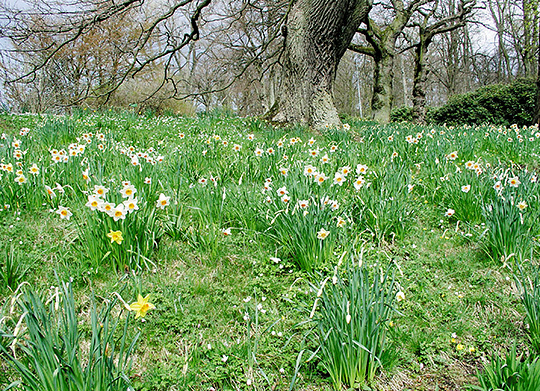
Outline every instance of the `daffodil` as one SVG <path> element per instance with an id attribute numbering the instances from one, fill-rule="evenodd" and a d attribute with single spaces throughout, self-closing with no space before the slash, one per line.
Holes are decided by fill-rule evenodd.
<path id="1" fill-rule="evenodd" d="M 15 177 L 15 182 L 19 184 L 20 185 L 21 185 L 27 182 L 27 178 L 23 175 L 22 175 Z"/>
<path id="2" fill-rule="evenodd" d="M 350 166 L 345 166 L 341 168 L 340 171 L 343 175 L 347 175 L 351 170 Z"/>
<path id="3" fill-rule="evenodd" d="M 171 197 L 166 196 L 162 193 L 161 193 L 158 200 L 157 201 L 156 207 L 162 209 L 163 209 L 170 204 L 170 199 Z M 200 184 L 202 178 L 199 181 Z"/>
<path id="4" fill-rule="evenodd" d="M 335 175 L 334 181 L 333 183 L 338 185 L 341 186 L 345 181 L 346 180 L 343 174 L 339 172 L 336 172 Z"/>
<path id="5" fill-rule="evenodd" d="M 300 200 L 299 199 L 298 204 L 299 207 L 304 209 L 308 207 L 309 205 L 309 201 L 307 200 Z"/>
<path id="6" fill-rule="evenodd" d="M 401 291 L 399 291 L 396 295 L 396 300 L 399 302 L 405 300 L 405 294 Z"/>
<path id="7" fill-rule="evenodd" d="M 120 192 L 123 198 L 133 198 L 133 196 L 137 191 L 137 189 L 132 185 L 128 185 L 121 189 Z"/>
<path id="8" fill-rule="evenodd" d="M 311 165 L 306 165 L 304 169 L 304 175 L 308 177 L 311 177 L 315 175 L 317 171 L 316 167 L 315 167 Z"/>
<path id="9" fill-rule="evenodd" d="M 320 186 L 326 180 L 329 178 L 323 173 L 318 173 L 315 177 L 315 182 L 319 184 Z"/>
<path id="10" fill-rule="evenodd" d="M 122 204 L 118 204 L 115 208 L 111 210 L 110 215 L 112 218 L 113 216 L 114 221 L 117 221 L 121 219 L 124 220 L 126 217 L 127 212 L 124 205 Z"/>
<path id="11" fill-rule="evenodd" d="M 100 198 L 94 195 L 88 195 L 88 202 L 84 205 L 88 207 L 92 210 L 92 211 L 97 210 L 103 202 Z"/>
<path id="12" fill-rule="evenodd" d="M 323 240 L 331 233 L 323 228 L 321 230 L 317 232 L 317 238 L 321 240 Z"/>
<path id="13" fill-rule="evenodd" d="M 358 164 L 356 169 L 356 173 L 359 175 L 361 175 L 367 173 L 368 169 L 368 166 L 366 165 Z"/>
<path id="14" fill-rule="evenodd" d="M 356 190 L 358 190 L 364 185 L 365 181 L 364 177 L 363 176 L 359 176 L 354 183 L 354 186 Z"/>
<path id="15" fill-rule="evenodd" d="M 459 152 L 455 151 L 450 153 L 445 157 L 449 160 L 456 160 L 458 156 L 458 153 Z"/>
<path id="16" fill-rule="evenodd" d="M 517 206 L 521 211 L 522 209 L 522 211 L 528 207 L 528 204 L 524 201 L 522 201 L 518 203 Z"/>
<path id="17" fill-rule="evenodd" d="M 277 188 L 277 193 L 281 196 L 282 196 L 288 195 L 288 192 L 285 186 L 282 187 L 278 189 Z"/>
<path id="18" fill-rule="evenodd" d="M 113 231 L 111 230 L 106 236 L 111 239 L 111 243 L 115 242 L 120 245 L 123 240 L 122 233 L 121 231 Z"/>
<path id="19" fill-rule="evenodd" d="M 514 187 L 517 188 L 521 183 L 518 177 L 513 177 L 508 180 L 508 183 L 510 187 Z"/>
<path id="20" fill-rule="evenodd" d="M 106 187 L 98 185 L 95 185 L 94 188 L 94 195 L 98 197 L 102 197 L 103 196 L 110 190 L 106 188 Z"/>
<path id="21" fill-rule="evenodd" d="M 146 314 L 149 310 L 153 309 L 156 307 L 154 305 L 148 302 L 149 300 L 150 294 L 143 298 L 139 293 L 138 297 L 137 302 L 130 304 L 130 308 L 132 311 L 136 311 L 135 319 L 136 317 L 136 319 L 140 317 L 144 318 Z"/>
<path id="22" fill-rule="evenodd" d="M 67 208 L 62 206 L 59 206 L 57 211 L 55 212 L 58 214 L 59 214 L 61 219 L 64 219 L 69 220 L 72 215 L 71 211 Z"/>
<path id="23" fill-rule="evenodd" d="M 56 195 L 52 188 L 46 185 L 45 186 L 46 190 L 49 196 L 52 198 L 56 197 Z"/>
<path id="24" fill-rule="evenodd" d="M 139 210 L 138 203 L 138 199 L 136 198 L 131 198 L 123 202 L 124 206 L 128 213 L 130 213 L 134 211 Z"/>
<path id="25" fill-rule="evenodd" d="M 35 163 L 30 167 L 29 172 L 34 175 L 38 175 L 40 170 L 39 169 L 39 168 Z"/>

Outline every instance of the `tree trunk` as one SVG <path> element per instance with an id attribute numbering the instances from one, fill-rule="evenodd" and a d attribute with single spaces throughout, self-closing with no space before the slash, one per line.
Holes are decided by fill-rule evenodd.
<path id="1" fill-rule="evenodd" d="M 373 119 L 381 123 L 385 124 L 390 122 L 390 118 L 393 102 L 394 54 L 385 51 L 380 54 L 380 56 L 374 56 L 374 84 L 372 101 L 371 106 Z"/>
<path id="2" fill-rule="evenodd" d="M 430 41 L 421 40 L 415 48 L 414 57 L 414 74 L 412 95 L 413 105 L 413 121 L 420 124 L 425 124 L 426 115 L 427 111 L 426 106 L 426 84 L 429 71 L 426 67 L 425 58 Z"/>
<path id="3" fill-rule="evenodd" d="M 539 125 L 540 128 L 540 22 L 539 20 L 538 39 L 538 52 L 537 56 L 538 56 L 537 60 L 538 62 L 537 67 L 538 65 L 536 80 L 536 105 L 534 119 L 534 123 Z"/>
<path id="4" fill-rule="evenodd" d="M 279 99 L 271 112 L 273 120 L 283 122 L 295 122 L 305 124 L 316 129 L 342 126 L 333 99 L 333 87 L 338 65 L 359 26 L 371 7 L 371 0 L 296 0 L 291 9 L 284 29 L 285 41 L 283 56 Z"/>
<path id="5" fill-rule="evenodd" d="M 522 0 L 523 16 L 523 30 L 521 55 L 523 60 L 524 73 L 524 77 L 528 78 L 530 77 L 534 77 L 536 65 L 535 62 L 535 53 L 538 49 L 536 45 L 537 34 L 539 33 L 538 28 L 539 10 L 540 2 L 537 0 Z"/>
<path id="6" fill-rule="evenodd" d="M 405 54 L 400 55 L 400 67 L 402 82 L 402 89 L 403 101 L 402 106 L 408 106 L 407 97 L 407 80 L 405 68 L 405 63 L 406 59 L 405 58 Z"/>
<path id="7" fill-rule="evenodd" d="M 534 123 L 539 125 L 538 126 L 540 127 L 540 55 L 538 55 L 538 74 L 536 77 L 536 107 L 534 115 Z"/>

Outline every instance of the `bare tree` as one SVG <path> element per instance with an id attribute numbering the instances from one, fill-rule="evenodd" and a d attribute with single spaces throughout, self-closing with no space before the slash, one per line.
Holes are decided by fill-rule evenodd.
<path id="1" fill-rule="evenodd" d="M 108 88 L 120 70 L 129 65 L 128 58 L 121 47 L 137 37 L 138 33 L 127 20 L 131 21 L 138 16 L 128 13 L 107 20 L 78 39 L 65 44 L 54 56 L 48 58 L 47 48 L 58 44 L 57 37 L 37 31 L 26 39 L 23 47 L 16 42 L 10 53 L 11 68 L 4 63 L 8 78 L 17 80 L 21 75 L 29 74 L 23 83 L 8 83 L 7 94 L 19 102 L 26 109 L 41 111 L 56 106 L 64 106 L 87 98 L 91 91 L 98 93 Z M 33 25 L 36 30 L 48 22 L 43 18 L 34 15 Z"/>
<path id="2" fill-rule="evenodd" d="M 413 21 L 409 26 L 416 29 L 416 42 L 409 47 L 414 49 L 414 73 L 412 97 L 413 97 L 413 119 L 419 123 L 424 123 L 426 115 L 426 84 L 429 70 L 426 66 L 426 56 L 429 47 L 435 36 L 453 31 L 466 25 L 467 19 L 472 13 L 475 5 L 475 0 L 461 0 L 454 13 L 452 9 L 444 10 L 440 13 L 442 6 L 441 1 L 437 0 L 427 9 L 422 9 L 418 11 L 419 16 L 417 20 Z"/>
<path id="3" fill-rule="evenodd" d="M 522 0 L 521 7 L 523 18 L 521 24 L 519 17 L 517 20 L 518 24 L 517 29 L 519 33 L 514 35 L 521 35 L 523 39 L 515 41 L 515 46 L 520 58 L 522 66 L 522 72 L 519 72 L 525 77 L 532 77 L 535 73 L 535 53 L 537 49 L 537 43 L 539 31 L 539 25 L 540 21 L 539 12 L 540 3 L 539 0 Z"/>
<path id="4" fill-rule="evenodd" d="M 70 103 L 77 103 L 89 97 L 106 102 L 119 87 L 128 80 L 141 75 L 148 70 L 153 71 L 160 67 L 162 77 L 161 81 L 149 95 L 153 94 L 169 83 L 174 91 L 175 83 L 173 68 L 173 55 L 191 42 L 199 38 L 199 25 L 201 14 L 211 0 L 185 0 L 171 4 L 153 4 L 146 8 L 142 7 L 143 2 L 137 0 L 111 1 L 88 0 L 83 2 L 64 3 L 48 1 L 36 2 L 31 9 L 15 10 L 2 5 L 0 23 L 1 27 L 0 36 L 10 40 L 12 47 L 2 47 L 5 56 L 18 65 L 8 83 L 31 83 L 43 73 L 48 71 L 58 63 L 70 64 L 74 63 L 73 48 L 83 42 L 90 36 L 95 35 L 108 24 L 112 24 L 117 30 L 122 30 L 122 26 L 129 25 L 132 34 L 104 37 L 92 47 L 87 47 L 88 56 L 92 56 L 100 47 L 111 46 L 120 54 L 122 61 L 117 63 L 113 70 L 99 79 L 89 80 L 85 78 L 87 88 L 78 95 L 71 97 Z M 189 13 L 189 17 L 183 19 L 187 31 L 183 35 L 166 32 L 164 26 L 167 20 L 177 17 L 183 11 Z M 92 61 L 88 60 L 84 66 L 89 67 Z M 57 78 L 49 78 L 55 83 Z M 35 38 L 40 37 L 39 43 Z"/>
<path id="5" fill-rule="evenodd" d="M 373 119 L 383 123 L 390 123 L 390 115 L 393 104 L 394 59 L 397 53 L 397 46 L 398 40 L 414 13 L 424 5 L 435 0 L 412 0 L 407 3 L 401 0 L 392 0 L 387 3 L 381 3 L 382 12 L 387 8 L 391 14 L 389 20 L 384 18 L 379 23 L 373 18 L 367 18 L 366 27 L 358 30 L 367 40 L 368 45 L 350 44 L 349 49 L 358 53 L 364 54 L 373 58 L 374 68 L 374 77 L 371 107 Z"/>
<path id="6" fill-rule="evenodd" d="M 512 67 L 510 57 L 507 46 L 505 42 L 506 26 L 507 14 L 511 4 L 506 0 L 500 1 L 488 0 L 487 3 L 489 9 L 494 23 L 497 35 L 497 59 L 498 81 L 504 81 L 511 77 L 512 73 Z"/>
<path id="7" fill-rule="evenodd" d="M 250 68 L 255 75 L 265 73 L 271 64 L 277 66 L 275 73 L 280 79 L 279 89 L 269 117 L 277 121 L 300 122 L 318 128 L 341 125 L 333 100 L 333 86 L 338 65 L 352 38 L 371 7 L 370 0 L 286 0 L 280 1 L 252 0 L 237 0 L 230 2 L 219 2 L 215 0 L 182 0 L 147 3 L 143 0 L 88 0 L 65 3 L 41 0 L 36 0 L 32 10 L 15 10 L 5 5 L 0 7 L 0 36 L 9 39 L 13 46 L 3 52 L 13 61 L 19 61 L 21 70 L 10 82 L 26 82 L 34 80 L 40 71 L 61 58 L 64 51 L 114 18 L 121 18 L 129 13 L 145 15 L 135 19 L 136 36 L 127 42 L 118 43 L 118 47 L 125 60 L 104 84 L 94 82 L 75 102 L 91 96 L 104 102 L 126 81 L 137 77 L 148 69 L 160 69 L 160 82 L 150 96 L 166 87 L 172 97 L 179 98 L 222 91 L 231 86 L 239 78 L 247 76 Z M 217 30 L 230 39 L 220 44 L 244 51 L 229 69 L 232 73 L 228 80 L 211 91 L 186 91 L 185 64 L 196 64 L 195 57 L 186 60 L 184 52 L 196 53 L 190 44 L 201 39 L 201 29 Z M 51 39 L 38 47 L 31 44 L 33 37 L 37 34 Z M 255 25 L 250 17 L 258 13 L 261 26 Z M 269 23 L 268 13 L 274 15 Z M 216 5 L 210 14 L 211 3 Z"/>
<path id="8" fill-rule="evenodd" d="M 533 77 L 536 71 L 535 58 L 536 47 L 539 30 L 538 9 L 540 5 L 539 0 L 525 0 L 514 2 L 506 0 L 488 0 L 486 3 L 495 26 L 495 31 L 497 34 L 497 42 L 499 78 L 499 82 L 505 82 L 517 76 L 522 77 Z"/>
<path id="9" fill-rule="evenodd" d="M 433 44 L 435 48 L 430 59 L 431 74 L 437 82 L 445 90 L 440 99 L 444 102 L 451 96 L 473 90 L 475 86 L 473 78 L 473 64 L 476 58 L 476 54 L 473 50 L 473 45 L 469 26 L 464 26 L 462 29 L 454 30 L 447 34 L 442 34 Z M 484 72 L 489 72 L 489 69 L 485 69 Z"/>

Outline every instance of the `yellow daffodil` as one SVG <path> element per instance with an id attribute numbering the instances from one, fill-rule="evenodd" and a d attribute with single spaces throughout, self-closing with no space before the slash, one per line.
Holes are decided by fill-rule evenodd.
<path id="1" fill-rule="evenodd" d="M 130 308 L 132 311 L 136 311 L 136 314 L 135 319 L 139 318 L 140 317 L 144 318 L 146 314 L 149 310 L 153 309 L 156 307 L 154 305 L 148 302 L 150 295 L 148 295 L 143 298 L 139 293 L 138 297 L 137 302 L 130 304 Z"/>
<path id="2" fill-rule="evenodd" d="M 111 230 L 107 235 L 107 237 L 111 239 L 111 243 L 115 242 L 120 245 L 123 240 L 122 233 L 121 231 L 113 231 Z"/>

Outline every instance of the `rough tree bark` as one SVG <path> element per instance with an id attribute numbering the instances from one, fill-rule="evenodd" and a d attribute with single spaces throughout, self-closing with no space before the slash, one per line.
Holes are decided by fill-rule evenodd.
<path id="1" fill-rule="evenodd" d="M 539 125 L 540 128 L 540 23 L 539 21 L 538 38 L 538 45 L 537 62 L 538 70 L 537 68 L 536 85 L 536 105 L 534 119 L 534 123 Z"/>
<path id="2" fill-rule="evenodd" d="M 521 53 L 523 64 L 525 77 L 534 77 L 536 65 L 535 62 L 535 51 L 539 50 L 536 46 L 537 34 L 539 33 L 538 28 L 538 20 L 540 17 L 539 13 L 540 3 L 538 0 L 522 0 L 523 16 L 523 35 L 522 40 Z"/>
<path id="3" fill-rule="evenodd" d="M 282 61 L 280 93 L 268 117 L 275 121 L 303 123 L 316 129 L 342 126 L 333 99 L 333 86 L 339 62 L 350 44 L 355 33 L 371 8 L 371 0 L 296 0 L 292 5 L 283 32 L 285 37 Z"/>
<path id="4" fill-rule="evenodd" d="M 382 56 L 378 64 L 375 68 L 374 77 L 374 87 L 372 101 L 372 116 L 374 120 L 384 124 L 389 123 L 393 104 L 393 89 L 394 67 L 394 61 L 395 53 L 386 52 L 386 54 Z"/>
<path id="5" fill-rule="evenodd" d="M 365 54 L 372 57 L 374 69 L 373 74 L 373 93 L 371 103 L 372 118 L 378 122 L 383 123 L 390 123 L 390 116 L 393 104 L 393 85 L 394 69 L 395 47 L 395 41 L 387 33 L 389 26 L 382 34 L 370 33 L 372 20 L 370 21 L 367 30 L 360 30 L 366 37 L 372 47 L 365 47 L 353 44 L 350 45 L 349 49 L 360 54 Z"/>
<path id="6" fill-rule="evenodd" d="M 426 86 L 429 70 L 426 66 L 425 61 L 425 57 L 427 53 L 428 47 L 432 41 L 432 36 L 423 36 L 420 33 L 420 42 L 415 46 L 414 57 L 414 72 L 412 96 L 413 106 L 413 122 L 424 124 L 427 113 L 426 102 Z"/>

